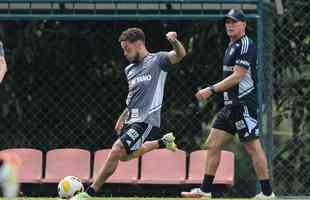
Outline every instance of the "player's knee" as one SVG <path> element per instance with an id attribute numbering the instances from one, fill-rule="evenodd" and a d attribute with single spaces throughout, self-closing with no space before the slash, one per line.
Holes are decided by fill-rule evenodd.
<path id="1" fill-rule="evenodd" d="M 260 149 L 251 148 L 253 149 L 249 148 L 251 149 L 248 149 L 248 152 L 252 158 L 255 158 L 255 160 L 265 160 L 266 158 L 265 154 L 264 152 L 259 150 Z"/>
<path id="2" fill-rule="evenodd" d="M 112 147 L 110 154 L 113 157 L 118 158 L 116 159 L 121 160 L 126 156 L 127 156 L 125 149 L 123 145 L 124 144 L 118 143 L 120 142 L 115 142 L 113 146 Z"/>
<path id="3" fill-rule="evenodd" d="M 130 160 L 125 156 L 123 157 L 122 158 L 121 156 L 120 161 L 124 161 L 123 162 Z"/>
<path id="4" fill-rule="evenodd" d="M 253 141 L 251 141 L 245 144 L 245 147 L 248 153 L 252 156 L 264 156 L 264 152 L 261 147 L 260 143 L 259 143 L 255 140 Z"/>
<path id="5" fill-rule="evenodd" d="M 252 156 L 258 155 L 257 154 L 257 150 L 254 148 L 250 146 L 249 145 L 246 149 L 249 155 L 250 154 Z"/>
<path id="6" fill-rule="evenodd" d="M 207 149 L 213 151 L 220 150 L 221 147 L 219 145 L 218 146 L 216 142 L 208 140 L 207 143 Z"/>
<path id="7" fill-rule="evenodd" d="M 119 161 L 124 161 L 122 162 L 128 161 L 132 159 L 132 155 L 125 155 L 119 159 L 121 160 Z"/>
<path id="8" fill-rule="evenodd" d="M 122 158 L 122 153 L 119 149 L 115 148 L 114 150 L 113 147 L 110 153 L 110 157 L 112 157 L 118 160 L 120 160 L 121 156 Z"/>

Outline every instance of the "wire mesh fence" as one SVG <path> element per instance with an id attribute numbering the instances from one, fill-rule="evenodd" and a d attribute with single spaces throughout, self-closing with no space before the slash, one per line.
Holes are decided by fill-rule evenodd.
<path id="1" fill-rule="evenodd" d="M 274 185 L 279 194 L 294 195 L 309 194 L 310 175 L 308 170 L 309 160 L 309 116 L 309 86 L 310 48 L 309 50 L 310 36 L 310 26 L 309 22 L 310 18 L 309 10 L 310 6 L 309 2 L 301 0 L 293 1 L 283 1 L 283 13 L 275 16 L 274 38 L 273 38 L 275 46 L 274 55 L 274 71 L 273 75 L 274 79 L 274 110 L 273 114 L 274 124 L 274 152 L 273 169 Z"/>
<path id="2" fill-rule="evenodd" d="M 216 82 L 221 79 L 222 57 L 228 41 L 221 21 L 189 21 L 185 22 L 147 21 L 82 22 L 40 21 L 11 21 L 1 23 L 0 34 L 5 48 L 9 71 L 1 87 L 1 112 L 0 135 L 1 149 L 16 147 L 32 147 L 46 151 L 53 148 L 76 147 L 94 150 L 110 147 L 115 139 L 114 124 L 119 114 L 123 111 L 128 88 L 123 70 L 127 63 L 123 56 L 117 40 L 120 33 L 128 27 L 137 26 L 143 28 L 146 34 L 146 45 L 152 52 L 171 49 L 165 38 L 165 32 L 176 30 L 188 53 L 184 61 L 169 70 L 162 113 L 162 133 L 172 130 L 176 134 L 178 146 L 188 151 L 203 148 L 213 117 L 221 106 L 221 96 L 215 96 L 209 101 L 200 104 L 193 98 L 197 89 Z M 284 11 L 283 15 L 277 15 L 272 4 L 265 10 L 264 21 L 264 86 L 263 90 L 264 110 L 264 132 L 270 134 L 264 135 L 265 146 L 269 156 L 273 156 L 272 168 L 273 184 L 276 192 L 281 195 L 305 195 L 309 193 L 309 174 L 307 165 L 309 164 L 309 149 L 307 145 L 309 141 L 309 108 L 308 104 L 309 94 L 309 63 L 310 59 L 309 50 L 310 37 L 309 32 L 309 3 L 304 0 L 291 1 L 283 0 Z M 237 196 L 250 196 L 256 192 L 256 178 L 250 160 L 240 145 L 233 143 L 225 147 L 234 151 L 236 156 L 236 183 L 232 191 Z M 248 22 L 248 34 L 256 41 L 256 22 Z M 268 116 L 273 111 L 273 128 Z M 275 134 L 271 137 L 272 130 Z"/>
<path id="3" fill-rule="evenodd" d="M 110 148 L 114 139 L 114 125 L 119 115 L 125 107 L 125 100 L 128 88 L 123 68 L 128 64 L 124 58 L 117 40 L 121 32 L 128 27 L 137 26 L 143 28 L 146 34 L 146 44 L 152 52 L 172 49 L 165 38 L 165 33 L 171 30 L 177 31 L 180 39 L 184 44 L 189 53 L 183 62 L 169 69 L 162 115 L 162 133 L 172 131 L 176 134 L 178 147 L 189 151 L 202 148 L 205 142 L 210 124 L 215 114 L 221 107 L 221 95 L 216 96 L 210 101 L 199 104 L 194 97 L 197 90 L 221 79 L 222 73 L 222 58 L 228 41 L 222 21 L 204 22 L 78 22 L 43 22 L 11 22 L 3 23 L 3 38 L 6 48 L 9 72 L 2 86 L 3 99 L 2 114 L 2 121 L 1 148 L 24 147 L 31 147 L 40 149 L 44 151 L 55 148 L 68 147 L 76 147 L 88 149 L 92 151 L 103 148 Z M 249 35 L 256 36 L 255 23 L 251 23 L 248 29 Z M 241 163 L 249 161 L 241 158 Z M 161 133 L 153 137 L 159 138 Z"/>

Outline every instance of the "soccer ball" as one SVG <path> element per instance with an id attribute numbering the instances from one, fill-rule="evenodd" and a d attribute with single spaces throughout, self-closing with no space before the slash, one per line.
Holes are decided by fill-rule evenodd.
<path id="1" fill-rule="evenodd" d="M 78 178 L 74 176 L 66 176 L 59 182 L 58 187 L 58 193 L 60 198 L 64 199 L 68 199 L 72 197 L 78 193 L 84 191 L 84 188 L 82 183 L 79 178 Z"/>

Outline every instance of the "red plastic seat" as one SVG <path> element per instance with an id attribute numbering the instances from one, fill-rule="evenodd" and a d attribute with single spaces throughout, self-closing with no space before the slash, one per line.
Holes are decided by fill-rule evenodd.
<path id="1" fill-rule="evenodd" d="M 231 152 L 225 151 L 221 151 L 221 160 L 214 179 L 214 184 L 223 184 L 232 186 L 234 183 L 234 154 Z M 195 151 L 190 154 L 189 171 L 189 175 L 187 181 L 186 179 L 186 183 L 193 184 L 201 184 L 204 176 L 204 172 L 206 161 L 207 155 L 207 151 L 205 150 L 198 150 L 200 151 Z"/>
<path id="2" fill-rule="evenodd" d="M 177 150 L 176 152 L 172 152 L 168 150 L 164 149 L 158 149 L 145 154 L 142 158 L 141 169 L 141 178 L 137 183 L 148 184 L 180 184 L 185 182 L 186 172 L 186 153 L 181 150 Z"/>
<path id="3" fill-rule="evenodd" d="M 137 182 L 138 176 L 138 159 L 134 159 L 129 161 L 124 162 L 120 161 L 116 170 L 112 176 L 108 178 L 107 183 L 133 183 Z M 96 177 L 97 173 L 99 173 L 99 171 L 104 165 L 109 153 L 111 149 L 103 149 L 95 152 L 94 165 L 94 174 L 93 178 Z"/>
<path id="4" fill-rule="evenodd" d="M 4 154 L 8 153 L 8 154 L 12 153 L 17 155 L 21 161 L 21 167 L 19 167 L 18 175 L 20 183 L 37 183 L 41 181 L 43 169 L 42 171 L 43 164 L 42 166 L 43 160 L 43 155 L 41 151 L 36 149 L 26 148 L 14 148 L 12 149 L 8 149 L 0 151 L 0 154 L 4 153 Z"/>
<path id="5" fill-rule="evenodd" d="M 90 173 L 91 155 L 89 151 L 81 149 L 73 149 L 67 148 L 69 149 L 56 149 L 48 151 L 46 157 L 46 161 L 45 178 L 41 182 L 48 183 L 56 183 L 60 181 L 63 177 L 68 176 L 75 176 L 81 179 L 81 181 L 86 182 L 90 180 Z"/>

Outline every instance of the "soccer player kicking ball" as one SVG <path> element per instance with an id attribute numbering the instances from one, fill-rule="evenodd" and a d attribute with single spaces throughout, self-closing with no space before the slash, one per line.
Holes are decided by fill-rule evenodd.
<path id="1" fill-rule="evenodd" d="M 166 148 L 172 151 L 176 151 L 176 146 L 174 142 L 175 138 L 172 133 L 168 133 L 158 140 L 145 142 L 148 136 L 159 133 L 161 107 L 163 98 L 165 82 L 168 70 L 170 65 L 180 62 L 186 54 L 186 52 L 182 44 L 178 41 L 176 32 L 167 32 L 166 37 L 174 50 L 167 52 L 150 53 L 145 46 L 145 36 L 143 31 L 138 28 L 129 28 L 122 33 L 119 38 L 120 44 L 125 56 L 131 64 L 125 68 L 125 72 L 128 82 L 129 90 L 126 102 L 127 107 L 120 116 L 116 124 L 115 129 L 120 137 L 114 144 L 105 164 L 101 169 L 99 174 L 95 179 L 93 183 L 86 191 L 71 198 L 73 200 L 88 199 L 96 194 L 108 178 L 113 174 L 117 167 L 119 161 L 126 161 L 140 156 L 155 149 L 162 148 Z"/>
<path id="2" fill-rule="evenodd" d="M 272 190 L 268 173 L 267 160 L 259 139 L 259 133 L 257 121 L 257 116 L 256 112 L 258 107 L 256 97 L 256 64 L 257 56 L 254 42 L 245 34 L 246 24 L 244 15 L 242 11 L 232 9 L 225 17 L 225 25 L 227 34 L 230 38 L 230 42 L 225 52 L 223 62 L 223 72 L 224 80 L 197 92 L 196 96 L 198 100 L 203 100 L 209 98 L 213 93 L 223 92 L 224 106 L 218 115 L 214 123 L 207 141 L 208 146 L 206 167 L 203 182 L 200 188 L 195 188 L 188 192 L 182 192 L 181 196 L 191 198 L 210 197 L 213 189 L 213 180 L 220 161 L 221 151 L 221 147 L 237 133 L 246 150 L 249 154 L 252 160 L 256 174 L 260 181 L 262 192 L 256 195 L 255 198 L 262 199 L 267 199 L 276 198 Z"/>

